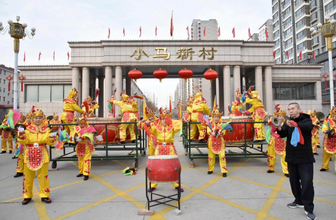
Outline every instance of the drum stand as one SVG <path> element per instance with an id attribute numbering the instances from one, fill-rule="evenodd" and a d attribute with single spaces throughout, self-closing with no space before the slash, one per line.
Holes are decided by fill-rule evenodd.
<path id="1" fill-rule="evenodd" d="M 176 208 L 179 210 L 180 210 L 180 206 L 181 190 L 181 168 L 178 170 L 179 174 L 179 181 L 178 179 L 179 185 L 176 194 L 168 195 L 168 196 L 155 193 L 151 192 L 148 192 L 147 188 L 148 186 L 151 187 L 151 183 L 152 182 L 148 181 L 148 177 L 147 172 L 148 172 L 148 168 L 146 168 L 146 177 L 145 175 L 146 181 L 146 186 L 145 184 L 147 202 L 148 206 L 148 210 L 150 210 L 150 207 L 153 207 L 162 204 Z M 167 204 L 171 202 L 171 201 L 177 201 L 179 205 L 175 206 L 170 204 Z M 154 195 L 160 198 L 153 199 L 153 195 Z M 152 205 L 150 204 L 153 203 Z"/>

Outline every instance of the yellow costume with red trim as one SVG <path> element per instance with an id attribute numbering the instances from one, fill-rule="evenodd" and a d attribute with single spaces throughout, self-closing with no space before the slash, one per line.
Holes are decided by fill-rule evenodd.
<path id="1" fill-rule="evenodd" d="M 246 95 L 246 103 L 250 104 L 253 106 L 251 108 L 247 110 L 251 115 L 252 113 L 252 118 L 253 118 L 255 122 L 264 122 L 264 121 L 266 117 L 266 111 L 264 110 L 264 106 L 261 101 L 260 99 L 257 91 L 249 91 L 248 94 L 250 95 Z M 255 140 L 265 140 L 264 124 L 262 123 L 254 123 L 254 129 L 255 137 L 254 135 Z"/>
<path id="2" fill-rule="evenodd" d="M 156 142 L 157 140 L 156 147 L 154 144 L 155 150 L 154 155 L 177 155 L 177 153 L 174 144 L 174 138 L 175 134 L 179 132 L 182 128 L 182 121 L 180 120 L 171 120 L 172 114 L 168 113 L 166 109 L 160 109 L 160 119 L 151 124 L 150 130 L 152 134 L 156 136 Z M 152 182 L 151 187 L 152 188 L 156 188 L 157 184 Z M 172 183 L 172 184 L 175 188 L 179 186 L 179 183 Z M 166 125 L 162 124 L 162 120 L 166 121 Z"/>
<path id="3" fill-rule="evenodd" d="M 150 156 L 154 155 L 155 150 L 154 145 L 154 143 L 156 147 L 156 136 L 148 132 L 149 128 L 154 125 L 155 119 L 155 114 L 153 111 L 146 107 L 145 109 L 146 113 L 146 117 L 148 118 L 150 122 L 150 126 L 148 126 L 147 127 L 146 122 L 139 122 L 139 126 L 141 129 L 145 129 L 147 137 L 148 137 L 147 141 L 148 145 L 148 155 Z"/>
<path id="4" fill-rule="evenodd" d="M 70 90 L 68 97 L 64 100 L 63 111 L 61 118 L 62 123 L 67 124 L 74 123 L 75 121 L 75 116 L 74 111 L 78 112 L 82 114 L 83 112 L 83 111 L 77 104 L 77 98 L 78 92 L 75 87 L 74 89 Z M 67 133 L 70 134 L 73 129 L 75 125 L 64 125 L 64 128 Z"/>
<path id="5" fill-rule="evenodd" d="M 329 164 L 332 157 L 334 154 L 335 172 L 336 172 L 336 131 L 336 122 L 334 118 L 335 116 L 336 118 L 336 110 L 334 106 L 331 111 L 330 109 L 330 114 L 329 118 L 325 119 L 325 120 L 322 127 L 322 131 L 325 135 L 323 141 L 323 152 L 322 165 L 322 169 L 327 170 L 329 169 Z M 335 133 L 333 136 L 329 134 L 332 132 L 332 129 Z"/>
<path id="6" fill-rule="evenodd" d="M 224 136 L 226 131 L 225 130 L 221 131 L 222 123 L 221 116 L 222 118 L 223 113 L 221 113 L 215 108 L 211 115 L 212 116 L 211 121 L 211 128 L 207 125 L 207 134 L 209 135 L 208 144 L 208 171 L 212 173 L 214 170 L 216 158 L 216 155 L 218 155 L 220 164 L 221 173 L 226 174 L 227 172 L 227 167 L 225 153 L 225 143 Z M 213 117 L 219 117 L 219 122 L 215 124 Z"/>
<path id="7" fill-rule="evenodd" d="M 83 117 L 79 119 L 78 123 L 81 124 L 85 124 L 85 125 L 84 129 L 79 126 L 75 126 L 72 135 L 73 138 L 77 137 L 81 139 L 81 141 L 77 142 L 76 148 L 76 152 L 78 159 L 78 164 L 79 174 L 81 174 L 85 176 L 89 176 L 90 175 L 91 167 L 91 161 L 92 155 L 95 151 L 95 149 L 93 144 L 88 138 L 80 136 L 80 131 L 89 127 L 90 127 L 87 123 L 85 118 Z"/>
<path id="8" fill-rule="evenodd" d="M 17 162 L 16 173 L 19 174 L 23 174 L 24 170 L 23 161 L 23 153 L 22 153 L 18 155 Z M 28 125 L 26 121 L 26 115 L 25 117 L 22 113 L 21 116 L 17 123 L 17 124 L 21 124 L 27 127 Z M 16 140 L 14 152 L 16 152 L 18 148 L 19 148 L 21 144 L 19 142 L 17 137 Z M 22 148 L 22 152 L 24 152 L 24 145 L 22 145 L 23 149 Z M 15 156 L 15 154 L 13 158 L 14 160 Z M 17 130 L 16 128 L 15 130 Z M 17 131 L 16 132 L 17 134 Z"/>
<path id="9" fill-rule="evenodd" d="M 122 118 L 121 122 L 133 122 L 137 121 L 137 119 L 134 113 L 134 108 L 131 101 L 129 99 L 128 95 L 126 95 L 124 91 L 120 94 L 120 95 L 122 99 L 121 101 L 116 101 L 113 96 L 108 101 L 120 107 L 120 111 L 122 112 Z M 130 133 L 131 139 L 132 141 L 136 139 L 135 134 L 134 128 L 134 124 L 120 124 L 119 131 L 120 141 L 126 141 L 126 132 L 128 128 Z"/>
<path id="10" fill-rule="evenodd" d="M 42 198 L 48 198 L 50 195 L 49 179 L 48 174 L 49 155 L 47 145 L 54 145 L 57 137 L 58 136 L 50 137 L 50 130 L 47 126 L 42 124 L 38 126 L 32 123 L 31 125 L 28 125 L 25 131 L 21 133 L 19 132 L 18 138 L 18 142 L 25 145 L 24 154 L 24 167 L 23 190 L 23 198 L 28 199 L 33 197 L 32 189 L 33 187 L 33 182 L 37 171 L 40 190 L 38 195 Z M 39 116 L 45 117 L 43 112 L 36 106 L 32 111 L 32 118 Z"/>
<path id="11" fill-rule="evenodd" d="M 320 121 L 319 120 L 316 116 L 316 110 L 311 110 L 313 111 L 308 111 L 307 114 L 309 114 L 311 117 L 312 122 L 314 126 L 312 132 L 312 149 L 314 154 L 317 154 L 317 146 L 320 146 L 319 131 L 319 129 L 321 129 Z"/>
<path id="12" fill-rule="evenodd" d="M 4 130 L 4 128 L 1 133 L 1 148 L 2 152 L 6 152 L 7 150 L 7 142 L 8 144 L 8 149 L 9 151 L 13 151 L 13 138 L 12 129 L 8 129 Z M 6 115 L 2 123 L 2 125 L 6 125 L 10 128 L 7 122 L 7 118 L 8 116 Z"/>
<path id="13" fill-rule="evenodd" d="M 229 112 L 229 116 L 242 116 L 244 111 L 244 108 L 242 100 L 242 95 L 239 90 L 239 87 L 236 91 L 235 97 L 235 101 L 233 101 L 231 105 L 229 104 L 228 108 Z"/>
<path id="14" fill-rule="evenodd" d="M 206 100 L 202 97 L 202 93 L 201 91 L 196 94 L 195 93 L 195 98 L 192 106 L 191 121 L 194 122 L 202 122 L 203 120 L 203 114 L 207 114 L 208 115 L 211 113 L 210 110 L 206 104 Z M 192 127 L 190 133 L 190 139 L 194 139 L 196 135 L 196 134 L 198 130 L 199 136 L 199 140 L 203 140 L 205 138 L 206 132 L 206 126 L 201 123 L 199 124 L 192 124 Z"/>
<path id="15" fill-rule="evenodd" d="M 82 110 L 87 113 L 88 113 L 88 117 L 95 117 L 95 110 L 99 108 L 99 105 L 97 104 L 93 104 L 93 100 L 92 100 L 91 96 L 87 96 L 89 97 L 84 100 L 85 101 L 88 103 L 88 108 L 90 109 L 86 109 L 86 107 L 83 103 L 82 106 Z"/>
<path id="16" fill-rule="evenodd" d="M 272 118 L 270 118 L 268 122 L 269 126 L 271 126 L 271 137 L 267 148 L 268 160 L 269 172 L 274 172 L 275 165 L 276 159 L 276 155 L 278 155 L 281 157 L 281 161 L 282 171 L 284 174 L 288 174 L 288 168 L 286 160 L 285 162 L 286 152 L 286 140 L 281 138 L 280 137 L 277 133 L 277 132 L 276 128 L 272 125 L 272 121 L 271 123 Z M 278 117 L 281 116 L 285 117 L 287 116 L 286 111 L 281 108 L 279 104 L 275 106 L 276 111 L 274 112 L 274 116 Z M 284 123 L 283 121 L 282 124 Z"/>

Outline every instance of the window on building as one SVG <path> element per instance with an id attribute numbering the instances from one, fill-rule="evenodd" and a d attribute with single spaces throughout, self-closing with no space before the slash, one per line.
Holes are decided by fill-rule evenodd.
<path id="1" fill-rule="evenodd" d="M 12 98 L 12 102 L 14 102 L 14 98 Z"/>
<path id="2" fill-rule="evenodd" d="M 278 12 L 276 12 L 273 16 L 273 21 L 277 21 L 279 16 Z"/>
<path id="3" fill-rule="evenodd" d="M 278 38 L 279 36 L 279 30 L 277 30 L 274 34 L 274 39 Z"/>
<path id="4" fill-rule="evenodd" d="M 297 45 L 297 51 L 300 51 L 298 52 L 305 50 L 307 46 L 307 41 L 306 41 L 304 42 L 303 42 Z"/>
<path id="5" fill-rule="evenodd" d="M 1 82 L 2 78 L 1 80 L 0 78 L 0 84 Z"/>
<path id="6" fill-rule="evenodd" d="M 315 83 L 291 83 L 285 82 L 287 83 L 273 83 L 273 96 L 274 100 L 314 100 L 316 99 L 315 88 Z"/>
<path id="7" fill-rule="evenodd" d="M 285 29 L 292 24 L 292 21 L 290 16 L 289 18 L 284 21 L 283 25 L 283 29 Z"/>
<path id="8" fill-rule="evenodd" d="M 7 104 L 9 104 L 9 101 L 7 101 Z"/>
<path id="9" fill-rule="evenodd" d="M 278 10 L 278 3 L 276 3 L 272 8 L 272 13 L 273 13 Z"/>
<path id="10" fill-rule="evenodd" d="M 2 91 L 0 86 L 0 93 Z"/>
<path id="11" fill-rule="evenodd" d="M 6 80 L 4 78 L 3 83 L 4 85 Z"/>
<path id="12" fill-rule="evenodd" d="M 327 14 L 336 9 L 336 0 L 331 1 L 333 2 L 328 3 L 325 7 L 325 14 Z"/>
<path id="13" fill-rule="evenodd" d="M 318 18 L 318 14 L 319 13 L 315 12 L 313 13 L 312 13 L 310 17 L 311 17 L 311 21 L 313 21 Z"/>
<path id="14" fill-rule="evenodd" d="M 5 97 L 3 97 L 3 101 L 5 101 Z"/>
<path id="15" fill-rule="evenodd" d="M 5 88 L 3 88 L 3 93 L 5 93 Z"/>
<path id="16" fill-rule="evenodd" d="M 315 36 L 312 40 L 312 45 L 318 44 L 319 43 L 319 39 L 317 35 L 316 38 Z"/>
<path id="17" fill-rule="evenodd" d="M 273 25 L 273 29 L 276 29 L 279 25 L 279 21 L 276 21 Z"/>
<path id="18" fill-rule="evenodd" d="M 305 30 L 303 30 L 297 34 L 297 39 L 298 41 L 306 37 L 307 37 L 307 33 L 306 32 L 308 31 Z"/>
<path id="19" fill-rule="evenodd" d="M 68 94 L 71 89 L 71 85 L 26 85 L 25 103 L 26 102 L 61 102 L 66 98 Z"/>
<path id="20" fill-rule="evenodd" d="M 290 16 L 291 11 L 291 7 L 288 7 L 283 13 L 282 15 L 284 20 L 289 14 Z"/>
<path id="21" fill-rule="evenodd" d="M 284 37 L 285 39 L 291 36 L 292 34 L 292 27 L 291 27 L 284 32 Z"/>
<path id="22" fill-rule="evenodd" d="M 312 0 L 310 4 L 310 9 L 312 9 L 317 6 L 316 1 L 317 0 Z"/>
<path id="23" fill-rule="evenodd" d="M 8 97 L 10 94 L 11 93 L 8 93 Z"/>
<path id="24" fill-rule="evenodd" d="M 285 48 L 286 49 L 290 47 L 293 45 L 292 38 L 288 39 L 284 44 Z"/>

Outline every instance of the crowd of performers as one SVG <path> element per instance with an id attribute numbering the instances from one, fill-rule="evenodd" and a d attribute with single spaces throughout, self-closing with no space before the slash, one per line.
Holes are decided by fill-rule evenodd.
<path id="1" fill-rule="evenodd" d="M 33 195 L 32 191 L 34 178 L 37 173 L 40 188 L 39 195 L 42 202 L 51 203 L 48 172 L 49 154 L 47 146 L 54 146 L 58 149 L 62 149 L 65 142 L 77 145 L 75 149 L 78 159 L 78 166 L 79 172 L 76 176 L 88 181 L 91 169 L 91 156 L 95 152 L 94 139 L 96 132 L 93 126 L 89 126 L 87 118 L 94 116 L 94 111 L 100 107 L 90 96 L 85 99 L 81 106 L 78 105 L 78 91 L 74 87 L 64 101 L 63 111 L 60 118 L 55 112 L 49 122 L 44 113 L 39 107 L 35 106 L 25 115 L 12 110 L 5 117 L 0 127 L 1 135 L 1 154 L 6 153 L 8 148 L 9 155 L 14 152 L 13 159 L 17 159 L 17 165 L 15 178 L 23 176 L 23 205 L 29 204 Z M 189 98 L 186 112 L 183 116 L 179 110 L 178 120 L 172 119 L 172 109 L 160 108 L 157 116 L 154 110 L 144 106 L 143 119 L 140 120 L 136 98 L 144 98 L 137 95 L 129 96 L 124 91 L 120 94 L 121 100 L 116 100 L 113 96 L 107 100 L 110 105 L 119 106 L 121 114 L 121 122 L 137 122 L 135 123 L 122 123 L 119 127 L 119 135 L 121 144 L 126 143 L 127 131 L 130 135 L 130 141 L 134 143 L 136 139 L 135 129 L 144 129 L 147 136 L 148 156 L 167 155 L 177 155 L 174 143 L 174 135 L 181 131 L 183 122 L 201 122 L 192 125 L 189 139 L 208 144 L 208 175 L 214 172 L 216 156 L 218 154 L 221 173 L 223 177 L 227 177 L 227 169 L 225 153 L 226 142 L 224 137 L 227 129 L 230 129 L 230 120 L 224 124 L 222 120 L 223 113 L 219 111 L 214 100 L 214 106 L 211 112 L 202 95 L 201 89 L 194 96 Z M 253 91 L 252 87 L 242 94 L 238 89 L 235 95 L 235 99 L 229 106 L 229 116 L 244 116 L 251 115 L 254 121 L 259 123 L 254 123 L 254 132 L 255 141 L 268 141 L 268 168 L 267 173 L 273 173 L 277 154 L 281 159 L 282 172 L 288 177 L 288 170 L 286 160 L 286 141 L 277 134 L 277 130 L 272 121 L 275 116 L 283 125 L 288 117 L 286 112 L 280 105 L 276 105 L 273 115 L 267 115 L 257 91 Z M 323 162 L 321 171 L 329 170 L 329 163 L 332 156 L 336 151 L 336 109 L 333 108 L 321 127 L 315 110 L 308 111 L 314 126 L 312 133 L 312 152 L 317 154 L 317 150 L 320 146 L 319 131 L 322 127 L 322 131 L 325 135 L 323 142 Z M 152 191 L 156 189 L 157 183 L 152 183 L 147 191 Z M 268 121 L 268 129 L 265 134 L 264 127 L 264 121 Z M 172 184 L 175 189 L 179 189 L 179 181 Z M 244 110 L 245 104 L 250 104 L 251 108 Z M 80 115 L 76 117 L 75 112 Z M 180 187 L 181 192 L 185 191 Z M 61 123 L 66 125 L 60 126 Z"/>

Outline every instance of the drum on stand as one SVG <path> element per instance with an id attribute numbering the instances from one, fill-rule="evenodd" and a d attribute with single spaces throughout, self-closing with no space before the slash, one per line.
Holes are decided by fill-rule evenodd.
<path id="1" fill-rule="evenodd" d="M 181 165 L 179 159 L 177 155 L 160 155 L 156 156 L 149 156 L 147 162 L 147 166 L 146 164 L 148 179 L 153 183 L 171 183 L 179 181 L 179 174 L 181 169 Z"/>
<path id="2" fill-rule="evenodd" d="M 230 125 L 234 128 L 231 130 L 226 130 L 224 137 L 226 144 L 243 144 L 245 141 L 245 123 L 246 125 L 246 142 L 253 141 L 254 139 L 254 132 L 253 123 L 249 123 L 247 122 L 252 122 L 254 121 L 252 117 L 248 116 L 223 116 L 222 118 L 222 122 L 225 123 L 229 121 L 231 118 L 231 121 L 236 123 Z"/>

